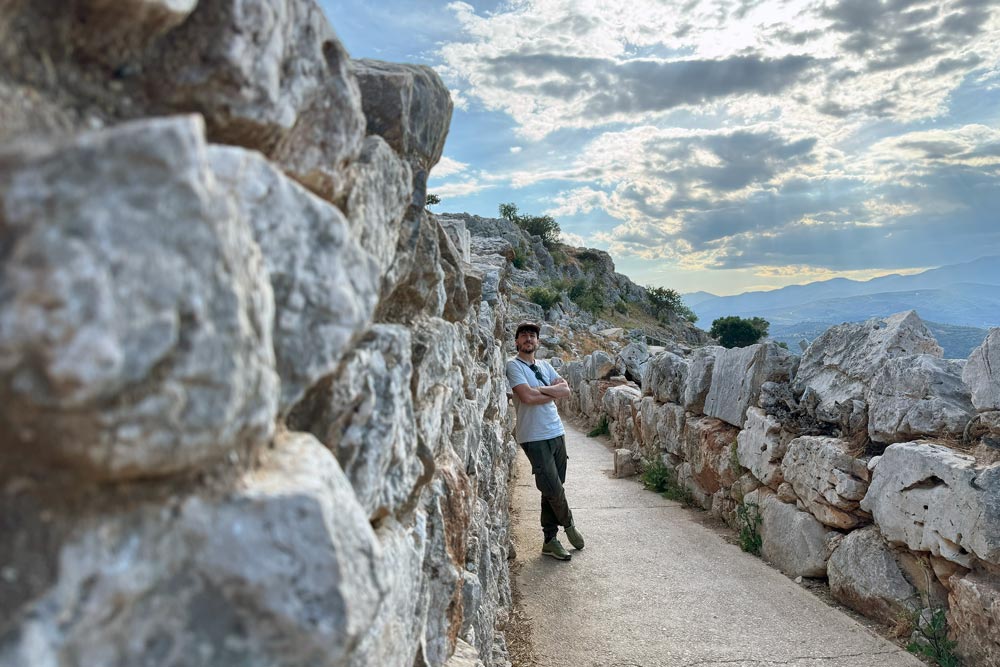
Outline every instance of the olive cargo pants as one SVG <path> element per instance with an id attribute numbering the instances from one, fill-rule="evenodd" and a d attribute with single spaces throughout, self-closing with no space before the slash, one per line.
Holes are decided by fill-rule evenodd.
<path id="1" fill-rule="evenodd" d="M 563 486 L 566 477 L 567 457 L 564 435 L 551 439 L 521 443 L 522 448 L 531 464 L 536 486 L 541 493 L 541 523 L 546 543 L 557 535 L 559 526 L 573 526 L 573 518 L 567 502 Z"/>

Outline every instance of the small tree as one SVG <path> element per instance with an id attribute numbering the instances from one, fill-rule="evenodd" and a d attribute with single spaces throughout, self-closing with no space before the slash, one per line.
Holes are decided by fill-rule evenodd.
<path id="1" fill-rule="evenodd" d="M 727 316 L 713 321 L 709 334 L 718 339 L 721 345 L 727 348 L 744 347 L 754 344 L 767 335 L 769 326 L 769 322 L 759 317 L 746 319 L 738 316 Z"/>
<path id="2" fill-rule="evenodd" d="M 430 206 L 438 204 L 442 201 L 438 195 L 432 193 L 428 193 L 426 196 L 425 206 Z"/>
<path id="3" fill-rule="evenodd" d="M 557 222 L 550 216 L 533 216 L 519 215 L 517 205 L 511 202 L 499 204 L 499 212 L 502 217 L 514 223 L 531 235 L 539 236 L 547 247 L 551 247 L 558 243 L 560 228 Z"/>
<path id="4" fill-rule="evenodd" d="M 654 316 L 658 319 L 662 319 L 665 315 L 672 313 L 692 323 L 698 320 L 697 316 L 687 305 L 683 303 L 681 295 L 675 290 L 661 287 L 646 286 L 647 298 L 652 307 Z"/>

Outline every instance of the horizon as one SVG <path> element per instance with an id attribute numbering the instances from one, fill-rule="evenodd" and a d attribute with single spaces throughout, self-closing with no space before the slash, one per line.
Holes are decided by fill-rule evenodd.
<path id="1" fill-rule="evenodd" d="M 527 215 L 551 215 L 559 222 L 565 243 L 609 251 L 618 270 L 638 284 L 725 296 L 839 278 L 863 280 L 966 262 L 969 248 L 982 255 L 1000 255 L 1000 232 L 994 214 L 1000 204 L 1000 10 L 991 0 L 881 2 L 853 0 L 778 0 L 756 4 L 737 0 L 689 0 L 684 11 L 649 0 L 619 6 L 558 0 L 384 2 L 376 6 L 356 0 L 319 0 L 351 56 L 433 66 L 451 91 L 455 109 L 443 158 L 432 172 L 428 190 L 443 199 L 433 210 L 497 217 L 499 203 L 513 202 Z"/>

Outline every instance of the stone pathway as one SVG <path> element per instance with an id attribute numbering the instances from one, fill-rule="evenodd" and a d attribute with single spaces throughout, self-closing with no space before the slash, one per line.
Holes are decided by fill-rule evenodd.
<path id="1" fill-rule="evenodd" d="M 719 667 L 780 665 L 820 667 L 920 667 L 923 662 L 826 604 L 759 559 L 745 553 L 694 519 L 694 512 L 643 489 L 636 481 L 611 479 L 612 452 L 601 439 L 591 439 L 567 423 L 568 470 L 567 495 L 577 523 L 588 543 L 566 563 L 540 555 L 542 538 L 538 520 L 539 497 L 525 455 L 518 453 L 518 476 L 513 501 L 518 512 L 515 534 L 520 568 L 517 579 L 524 614 L 530 619 L 534 652 L 541 667 Z M 561 531 L 560 540 L 570 548 Z"/>

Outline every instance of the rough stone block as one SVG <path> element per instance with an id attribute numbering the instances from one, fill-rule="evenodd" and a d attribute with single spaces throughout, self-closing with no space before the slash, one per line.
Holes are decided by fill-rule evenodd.
<path id="1" fill-rule="evenodd" d="M 4 464 L 60 463 L 77 473 L 110 479 L 164 475 L 199 466 L 265 442 L 273 430 L 277 388 L 271 333 L 275 308 L 263 260 L 249 226 L 214 179 L 206 158 L 203 126 L 196 116 L 130 123 L 63 142 L 9 147 L 0 157 L 0 272 L 0 415 L 11 438 L 24 448 L 20 457 L 9 452 Z"/>
<path id="2" fill-rule="evenodd" d="M 756 405 L 763 382 L 787 382 L 794 373 L 799 358 L 770 341 L 741 348 L 728 349 L 718 355 L 713 368 L 711 382 L 704 409 L 706 415 L 715 417 L 741 428 L 745 422 L 747 408 Z"/>
<path id="3" fill-rule="evenodd" d="M 975 412 L 968 390 L 961 378 L 965 360 L 948 360 L 923 354 L 890 358 L 875 374 L 866 398 L 868 405 L 868 432 L 873 441 L 884 443 L 904 442 L 927 436 L 961 436 L 966 425 Z"/>
<path id="4" fill-rule="evenodd" d="M 907 580 L 893 552 L 873 525 L 850 532 L 833 553 L 828 563 L 828 574 L 831 593 L 837 601 L 869 617 L 890 625 L 897 623 L 900 618 L 911 614 L 919 609 L 919 595 L 915 587 Z"/>
<path id="5" fill-rule="evenodd" d="M 808 513 L 800 511 L 793 505 L 781 502 L 769 489 L 763 487 L 746 495 L 743 502 L 757 505 L 761 513 L 762 521 L 759 529 L 762 537 L 762 556 L 790 577 L 821 577 L 826 575 L 828 560 L 839 539 L 839 534 L 831 531 Z"/>
<path id="6" fill-rule="evenodd" d="M 704 413 L 705 402 L 710 391 L 714 367 L 716 360 L 726 349 L 720 346 L 706 346 L 692 351 L 690 358 L 687 377 L 684 388 L 684 394 L 681 402 L 685 409 L 696 414 Z"/>
<path id="7" fill-rule="evenodd" d="M 787 449 L 787 443 L 782 440 L 780 423 L 774 418 L 769 416 L 760 408 L 750 407 L 747 412 L 745 425 L 737 437 L 738 447 L 737 452 L 739 463 L 746 468 L 762 483 L 774 489 L 778 488 L 784 480 L 781 468 L 781 463 Z"/>
<path id="8" fill-rule="evenodd" d="M 633 453 L 630 449 L 622 448 L 614 450 L 614 460 L 613 473 L 616 478 L 621 478 L 635 476 L 638 472 Z"/>
<path id="9" fill-rule="evenodd" d="M 653 396 L 658 402 L 678 404 L 682 402 L 688 373 L 688 362 L 677 355 L 664 351 L 650 358 L 645 365 L 642 378 L 642 386 L 644 395 Z"/>
<path id="10" fill-rule="evenodd" d="M 971 392 L 971 401 L 978 411 L 1000 410 L 1000 328 L 993 328 L 980 346 L 973 350 L 962 372 L 962 378 Z"/>
<path id="11" fill-rule="evenodd" d="M 904 544 L 914 551 L 926 551 L 966 567 L 971 565 L 974 557 L 995 565 L 1000 564 L 1000 466 L 977 468 L 974 459 L 939 445 L 921 442 L 895 444 L 888 447 L 875 467 L 868 492 L 860 504 L 862 509 L 871 513 L 882 534 L 891 542 Z"/>
<path id="12" fill-rule="evenodd" d="M 865 462 L 855 458 L 848 453 L 850 446 L 845 440 L 820 436 L 800 436 L 789 443 L 781 466 L 784 480 L 790 483 L 797 497 L 806 509 L 824 524 L 844 530 L 849 530 L 867 522 L 867 516 L 858 512 L 859 501 L 863 498 L 868 488 L 869 472 Z"/>
<path id="13" fill-rule="evenodd" d="M 957 652 L 970 665 L 981 665 L 985 667 L 1000 667 L 1000 581 L 986 573 L 968 575 L 958 580 L 954 584 L 949 600 L 949 609 L 948 618 L 950 629 L 958 641 Z"/>

